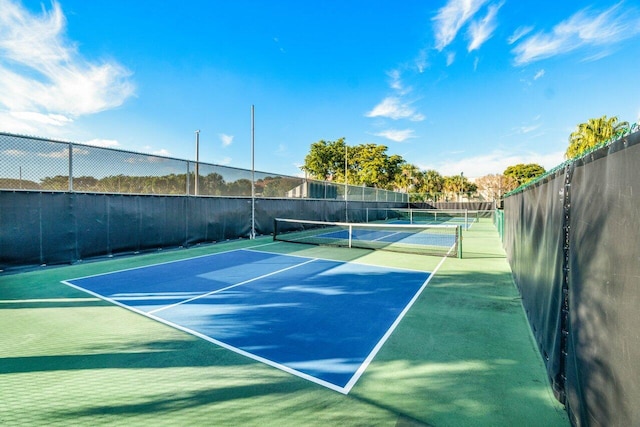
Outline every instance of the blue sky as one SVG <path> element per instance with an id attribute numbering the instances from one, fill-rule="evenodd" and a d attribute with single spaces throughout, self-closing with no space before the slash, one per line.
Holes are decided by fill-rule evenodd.
<path id="1" fill-rule="evenodd" d="M 0 131 L 54 138 L 186 159 L 195 159 L 195 130 L 200 129 L 200 161 L 243 168 L 251 168 L 251 105 L 255 105 L 255 169 L 297 176 L 312 142 L 345 137 L 348 145 L 371 143 L 387 145 L 389 154 L 399 154 L 422 169 L 435 169 L 444 175 L 463 173 L 470 178 L 503 171 L 508 165 L 536 162 L 548 169 L 562 162 L 568 136 L 578 123 L 607 114 L 634 123 L 640 115 L 640 87 L 636 62 L 640 54 L 640 1 L 405 0 L 401 1 L 352 0 L 292 1 L 203 0 L 150 2 L 111 0 L 80 0 L 36 1 L 0 0 Z"/>

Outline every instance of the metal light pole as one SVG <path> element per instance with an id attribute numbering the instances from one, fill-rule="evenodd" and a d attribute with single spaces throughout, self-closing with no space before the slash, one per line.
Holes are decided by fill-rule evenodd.
<path id="1" fill-rule="evenodd" d="M 255 141 L 254 113 L 254 104 L 251 107 L 251 184 L 251 224 L 250 239 L 255 239 L 256 234 L 255 229 L 255 153 L 254 149 Z"/>
<path id="2" fill-rule="evenodd" d="M 196 130 L 195 132 L 196 140 L 196 154 L 195 173 L 194 194 L 196 196 L 198 195 L 199 189 L 199 136 L 200 130 Z"/>
<path id="3" fill-rule="evenodd" d="M 349 222 L 348 215 L 348 184 L 347 180 L 348 166 L 348 147 L 345 142 L 345 191 L 345 222 Z"/>

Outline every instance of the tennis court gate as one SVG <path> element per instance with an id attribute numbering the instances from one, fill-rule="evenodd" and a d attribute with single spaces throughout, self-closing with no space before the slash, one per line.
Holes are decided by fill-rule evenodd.
<path id="1" fill-rule="evenodd" d="M 565 404 L 573 425 L 640 425 L 640 338 L 640 225 L 640 132 L 636 131 L 577 160 L 565 163 L 538 182 L 505 198 L 504 219 L 504 244 L 522 300 L 556 395 Z"/>

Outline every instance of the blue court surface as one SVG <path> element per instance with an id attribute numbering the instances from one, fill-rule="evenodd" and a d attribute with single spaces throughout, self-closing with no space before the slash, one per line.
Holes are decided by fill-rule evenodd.
<path id="1" fill-rule="evenodd" d="M 399 219 L 395 219 L 387 221 L 388 224 L 409 225 L 426 225 L 424 226 L 433 225 L 445 225 L 454 226 L 456 225 L 460 227 L 464 230 L 467 230 L 471 228 L 473 224 L 473 221 L 466 221 L 462 218 L 463 219 L 456 219 L 444 221 L 426 220 L 417 220 Z"/>
<path id="2" fill-rule="evenodd" d="M 325 238 L 331 240 L 339 239 L 344 240 L 350 239 L 371 242 L 399 243 L 403 244 L 431 246 L 450 248 L 456 244 L 456 236 L 453 232 L 449 234 L 422 232 L 418 233 L 414 232 L 386 230 L 381 230 L 354 229 L 350 235 L 349 230 L 341 230 L 320 234 L 313 237 L 319 239 Z"/>
<path id="3" fill-rule="evenodd" d="M 66 280 L 64 283 L 205 339 L 251 358 L 343 393 L 348 393 L 431 278 L 431 273 L 314 258 L 278 254 L 244 249 L 82 278 Z"/>

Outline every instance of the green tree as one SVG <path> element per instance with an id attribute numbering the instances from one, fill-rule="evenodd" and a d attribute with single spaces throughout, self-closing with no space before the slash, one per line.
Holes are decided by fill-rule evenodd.
<path id="1" fill-rule="evenodd" d="M 222 195 L 241 196 L 250 196 L 252 193 L 251 188 L 252 184 L 251 180 L 242 178 L 228 183 L 227 183 L 225 187 L 225 193 Z"/>
<path id="2" fill-rule="evenodd" d="M 256 191 L 261 192 L 263 197 L 286 197 L 288 192 L 302 184 L 302 179 L 298 178 L 282 177 L 277 176 L 275 177 L 267 177 L 256 182 Z"/>
<path id="3" fill-rule="evenodd" d="M 386 169 L 386 173 L 387 181 L 384 187 L 388 190 L 394 190 L 398 188 L 396 184 L 396 180 L 398 176 L 402 173 L 403 168 L 406 162 L 400 155 L 392 155 L 387 158 Z"/>
<path id="4" fill-rule="evenodd" d="M 458 200 L 462 194 L 466 194 L 475 192 L 477 190 L 477 186 L 469 181 L 469 180 L 461 174 L 459 175 L 450 176 L 444 178 L 443 185 L 443 189 L 446 194 L 447 192 L 449 196 Z"/>
<path id="5" fill-rule="evenodd" d="M 33 181 L 22 179 L 0 178 L 0 188 L 5 189 L 40 189 L 41 185 Z"/>
<path id="6" fill-rule="evenodd" d="M 42 179 L 40 184 L 42 189 L 51 190 L 67 190 L 69 187 L 69 176 L 57 175 L 53 177 L 46 177 Z"/>
<path id="7" fill-rule="evenodd" d="M 345 158 L 345 151 L 346 145 L 344 137 L 334 141 L 329 141 L 321 140 L 312 144 L 309 152 L 305 158 L 304 165 L 300 168 L 312 177 L 311 178 L 322 180 L 331 180 L 337 182 L 344 182 Z"/>
<path id="8" fill-rule="evenodd" d="M 387 155 L 388 146 L 373 144 L 362 144 L 357 146 L 348 148 L 348 154 L 347 169 L 349 174 L 348 179 L 348 183 L 356 185 L 364 185 L 370 187 L 389 189 L 394 187 L 395 178 L 401 169 L 401 165 L 405 163 L 401 156 L 397 155 Z"/>
<path id="9" fill-rule="evenodd" d="M 362 144 L 354 146 L 347 146 L 343 137 L 335 141 L 326 141 L 322 140 L 312 144 L 301 169 L 309 174 L 313 179 L 328 180 L 340 183 L 345 181 L 345 155 L 346 157 L 346 181 L 350 184 L 389 189 L 394 188 L 396 178 L 401 171 L 402 166 L 405 162 L 401 155 L 387 155 L 388 146 L 373 144 Z"/>
<path id="10" fill-rule="evenodd" d="M 422 173 L 416 165 L 405 163 L 400 166 L 400 171 L 396 175 L 394 182 L 395 189 L 403 191 L 407 193 L 411 193 L 416 192 L 418 185 L 420 182 L 422 177 Z"/>
<path id="11" fill-rule="evenodd" d="M 444 184 L 444 178 L 438 171 L 431 169 L 420 172 L 416 184 L 415 191 L 417 194 L 411 199 L 414 201 L 438 201 L 442 193 Z"/>
<path id="12" fill-rule="evenodd" d="M 212 172 L 207 175 L 199 177 L 198 186 L 198 191 L 200 195 L 221 195 L 225 193 L 226 187 L 226 183 L 222 175 L 218 173 Z"/>
<path id="13" fill-rule="evenodd" d="M 621 123 L 616 116 L 609 118 L 604 114 L 601 118 L 589 119 L 586 123 L 582 123 L 578 125 L 576 130 L 569 135 L 569 146 L 566 151 L 565 156 L 570 159 L 580 155 L 601 143 L 606 142 L 618 134 L 629 130 L 629 123 L 625 121 Z"/>
<path id="14" fill-rule="evenodd" d="M 518 186 L 525 184 L 539 176 L 543 175 L 546 172 L 544 168 L 538 164 L 531 163 L 529 164 L 519 164 L 507 167 L 503 174 L 505 177 L 513 179 Z"/>
<path id="15" fill-rule="evenodd" d="M 73 177 L 73 189 L 76 191 L 95 191 L 96 186 L 98 185 L 98 181 L 96 178 L 89 176 L 82 176 L 78 177 Z"/>

